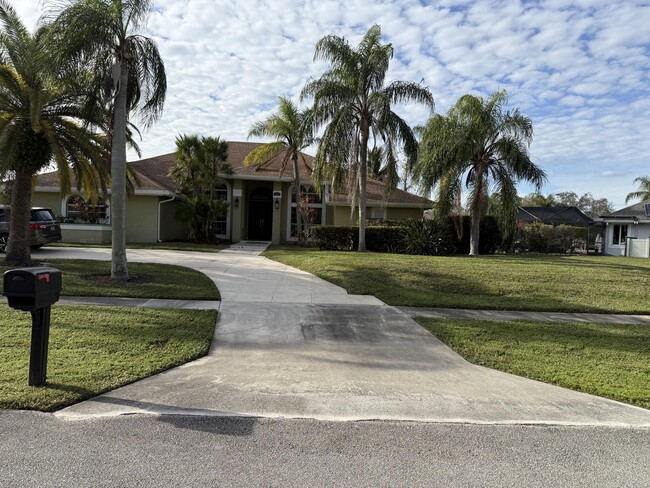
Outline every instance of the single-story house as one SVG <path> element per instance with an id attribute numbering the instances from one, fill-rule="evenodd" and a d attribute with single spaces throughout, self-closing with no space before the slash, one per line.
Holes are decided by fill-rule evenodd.
<path id="1" fill-rule="evenodd" d="M 277 156 L 263 164 L 244 166 L 244 157 L 261 144 L 252 142 L 228 142 L 228 161 L 234 173 L 224 177 L 224 183 L 216 193 L 229 204 L 228 211 L 217 223 L 218 233 L 216 237 L 234 242 L 245 240 L 257 240 L 283 243 L 295 240 L 296 203 L 292 199 L 292 171 L 290 166 L 280 175 L 281 157 Z M 169 174 L 176 161 L 172 153 L 132 162 L 131 166 L 142 183 L 127 200 L 126 242 L 153 242 L 186 238 L 186 226 L 176 218 L 179 198 Z M 85 201 L 82 193 L 61 194 L 56 172 L 39 174 L 33 197 L 33 206 L 50 207 L 61 220 L 64 242 L 109 243 L 111 238 L 110 209 L 110 193 L 106 202 L 95 202 L 92 206 Z M 367 199 L 368 219 L 397 219 L 422 217 L 424 209 L 432 206 L 431 200 L 397 189 L 391 191 L 388 198 L 384 197 L 386 188 L 384 183 L 368 178 Z M 318 195 L 311 183 L 313 157 L 303 154 L 299 161 L 304 190 L 309 193 L 315 224 L 348 225 L 357 221 L 356 212 L 352 215 L 347 193 L 330 193 L 328 185 Z"/>
<path id="2" fill-rule="evenodd" d="M 517 222 L 518 227 L 524 225 L 538 222 L 543 224 L 552 225 L 567 225 L 585 227 L 593 224 L 593 219 L 588 216 L 575 206 L 548 206 L 544 207 L 518 207 Z"/>
<path id="3" fill-rule="evenodd" d="M 650 201 L 645 201 L 627 207 L 607 215 L 600 217 L 605 224 L 604 253 L 612 255 L 650 258 Z"/>

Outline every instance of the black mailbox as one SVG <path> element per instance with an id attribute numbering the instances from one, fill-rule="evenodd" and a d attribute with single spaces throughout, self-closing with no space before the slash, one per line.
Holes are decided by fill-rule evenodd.
<path id="1" fill-rule="evenodd" d="M 57 269 L 46 267 L 37 267 L 35 268 L 24 268 L 11 270 L 4 273 L 4 291 L 3 295 L 7 297 L 9 306 L 13 308 L 25 311 L 30 311 L 50 306 L 58 301 L 62 285 L 61 272 Z"/>

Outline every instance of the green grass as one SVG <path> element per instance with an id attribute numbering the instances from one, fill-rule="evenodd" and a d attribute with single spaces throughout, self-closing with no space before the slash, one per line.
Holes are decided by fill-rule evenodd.
<path id="1" fill-rule="evenodd" d="M 228 247 L 228 245 L 222 244 L 201 244 L 189 242 L 162 242 L 158 243 L 127 243 L 127 249 L 149 249 L 172 250 L 206 252 L 218 252 Z M 72 243 L 59 242 L 47 244 L 48 247 L 70 247 L 93 248 L 111 248 L 111 244 L 92 244 Z"/>
<path id="2" fill-rule="evenodd" d="M 307 271 L 344 288 L 350 293 L 372 295 L 392 305 L 479 309 L 617 313 L 650 313 L 648 294 L 650 287 L 650 259 L 594 256 L 536 256 L 500 255 L 475 257 L 461 256 L 432 257 L 389 254 L 324 251 L 294 247 L 273 247 L 264 253 L 266 257 Z"/>
<path id="3" fill-rule="evenodd" d="M 62 274 L 62 295 L 73 296 L 90 296 L 177 299 L 216 300 L 220 299 L 219 293 L 213 281 L 204 274 L 186 267 L 162 264 L 142 263 L 129 263 L 129 271 L 133 278 L 131 282 L 114 281 L 110 279 L 110 271 L 111 263 L 107 261 L 83 260 L 73 260 L 64 259 L 48 261 L 42 265 L 51 266 L 60 270 Z M 10 268 L 0 266 L 0 274 Z"/>
<path id="4" fill-rule="evenodd" d="M 650 408 L 650 328 L 646 325 L 580 324 L 538 323 L 530 322 L 504 322 L 446 319 L 417 318 L 418 322 L 470 362 L 533 379 L 643 407 Z"/>
<path id="5" fill-rule="evenodd" d="M 4 304 L 0 306 L 0 408 L 52 411 L 187 362 L 204 355 L 208 352 L 216 320 L 216 311 L 204 311 L 137 309 L 98 307 L 56 306 L 52 308 L 47 381 L 44 387 L 27 386 L 29 361 L 31 318 L 29 313 L 14 311 Z"/>

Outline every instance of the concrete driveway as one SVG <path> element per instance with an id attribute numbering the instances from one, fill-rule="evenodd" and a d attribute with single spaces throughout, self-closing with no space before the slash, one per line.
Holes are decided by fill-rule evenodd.
<path id="1" fill-rule="evenodd" d="M 66 420 L 136 413 L 309 418 L 329 420 L 365 420 L 376 419 L 438 422 L 637 426 L 650 426 L 650 411 L 469 364 L 400 311 L 372 297 L 356 297 L 318 278 L 243 250 L 212 254 L 141 250 L 129 252 L 129 260 L 179 264 L 201 270 L 215 281 L 224 298 L 212 348 L 207 357 L 59 411 L 56 415 Z M 68 257 L 108 259 L 109 251 L 51 248 L 33 254 L 36 259 Z"/>

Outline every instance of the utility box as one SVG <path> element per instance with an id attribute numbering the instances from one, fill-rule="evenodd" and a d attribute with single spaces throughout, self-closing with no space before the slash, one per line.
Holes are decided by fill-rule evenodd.
<path id="1" fill-rule="evenodd" d="M 62 288 L 62 283 L 61 272 L 57 269 L 46 267 L 37 267 L 35 268 L 23 268 L 8 271 L 4 273 L 4 291 L 3 295 L 7 297 L 9 306 L 16 309 L 26 311 L 31 311 L 51 306 L 59 300 L 60 292 Z"/>

